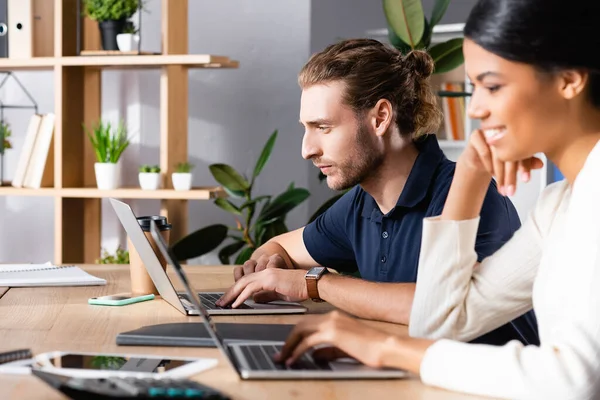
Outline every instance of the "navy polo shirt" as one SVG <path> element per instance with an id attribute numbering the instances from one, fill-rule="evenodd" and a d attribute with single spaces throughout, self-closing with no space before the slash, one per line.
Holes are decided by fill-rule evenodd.
<path id="1" fill-rule="evenodd" d="M 358 185 L 349 191 L 324 213 L 304 228 L 303 237 L 306 248 L 315 261 L 321 265 L 346 273 L 359 272 L 362 279 L 379 282 L 416 282 L 421 241 L 423 218 L 441 215 L 450 187 L 455 169 L 455 162 L 448 160 L 440 148 L 435 135 L 427 135 L 415 141 L 419 153 L 395 207 L 384 216 L 373 198 Z M 480 215 L 480 221 L 475 248 L 479 261 L 492 254 L 506 242 L 521 225 L 517 212 L 510 200 L 498 193 L 493 180 L 486 195 Z M 535 314 L 531 311 L 493 331 L 486 334 L 472 342 L 502 345 L 515 338 L 525 344 L 539 344 Z"/>

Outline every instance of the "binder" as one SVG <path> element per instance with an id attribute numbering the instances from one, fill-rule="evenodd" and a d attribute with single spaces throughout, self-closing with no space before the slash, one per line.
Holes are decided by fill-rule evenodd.
<path id="1" fill-rule="evenodd" d="M 7 0 L 8 14 L 8 50 L 9 58 L 31 58 L 33 53 L 33 9 L 32 0 Z"/>

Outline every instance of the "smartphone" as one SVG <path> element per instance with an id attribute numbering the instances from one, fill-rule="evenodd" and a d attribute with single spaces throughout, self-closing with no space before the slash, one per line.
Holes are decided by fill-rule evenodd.
<path id="1" fill-rule="evenodd" d="M 88 304 L 97 305 L 102 305 L 119 306 L 131 304 L 145 301 L 154 299 L 154 294 L 143 295 L 139 296 L 134 296 L 130 293 L 120 293 L 118 294 L 110 295 L 98 297 L 93 297 L 88 299 Z"/>

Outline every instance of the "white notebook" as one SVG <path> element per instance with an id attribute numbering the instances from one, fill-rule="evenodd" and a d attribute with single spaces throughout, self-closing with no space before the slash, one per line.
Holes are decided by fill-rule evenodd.
<path id="1" fill-rule="evenodd" d="M 106 280 L 93 276 L 76 266 L 55 266 L 48 263 L 46 264 L 18 264 L 4 265 L 0 264 L 0 287 L 19 287 L 42 286 L 73 286 L 106 285 Z"/>

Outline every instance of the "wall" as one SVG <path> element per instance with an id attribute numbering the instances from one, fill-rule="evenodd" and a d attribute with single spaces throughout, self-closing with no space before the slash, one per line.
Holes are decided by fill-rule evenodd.
<path id="1" fill-rule="evenodd" d="M 196 166 L 193 185 L 216 185 L 208 170 L 208 164 L 219 162 L 229 163 L 241 172 L 250 172 L 266 140 L 275 129 L 279 129 L 279 136 L 271 159 L 256 183 L 256 194 L 277 194 L 285 190 L 292 180 L 299 187 L 308 187 L 306 161 L 301 158 L 302 129 L 298 122 L 300 93 L 296 81 L 297 73 L 309 55 L 310 2 L 305 0 L 287 0 L 283 2 L 268 0 L 189 0 L 189 53 L 222 54 L 240 61 L 240 69 L 216 70 L 191 70 L 189 74 L 189 159 Z M 137 164 L 158 162 L 159 123 L 159 71 L 112 72 L 103 72 L 103 117 L 115 121 L 123 117 L 136 138 L 124 155 L 125 185 L 137 185 Z M 42 198 L 0 197 L 0 262 L 45 262 L 53 258 L 53 201 Z M 18 73 L 23 83 L 40 103 L 41 113 L 54 110 L 52 72 Z M 233 224 L 232 217 L 209 202 L 193 201 L 190 205 L 190 231 L 217 222 Z M 152 0 L 147 2 L 149 12 L 142 13 L 143 49 L 160 51 L 160 0 Z M 108 202 L 103 199 L 103 246 L 112 251 L 120 244 L 125 244 L 123 232 Z M 303 225 L 308 215 L 308 202 L 288 215 L 288 227 L 292 229 Z M 23 136 L 16 133 L 14 150 L 6 156 L 7 176 L 12 178 Z M 12 111 L 7 117 L 16 132 L 24 132 L 30 113 Z M 158 212 L 159 202 L 154 200 L 131 201 L 135 213 L 142 214 Z M 2 101 L 19 101 L 20 97 L 16 90 L 1 90 Z M 212 255 L 192 262 L 219 262 Z"/>

